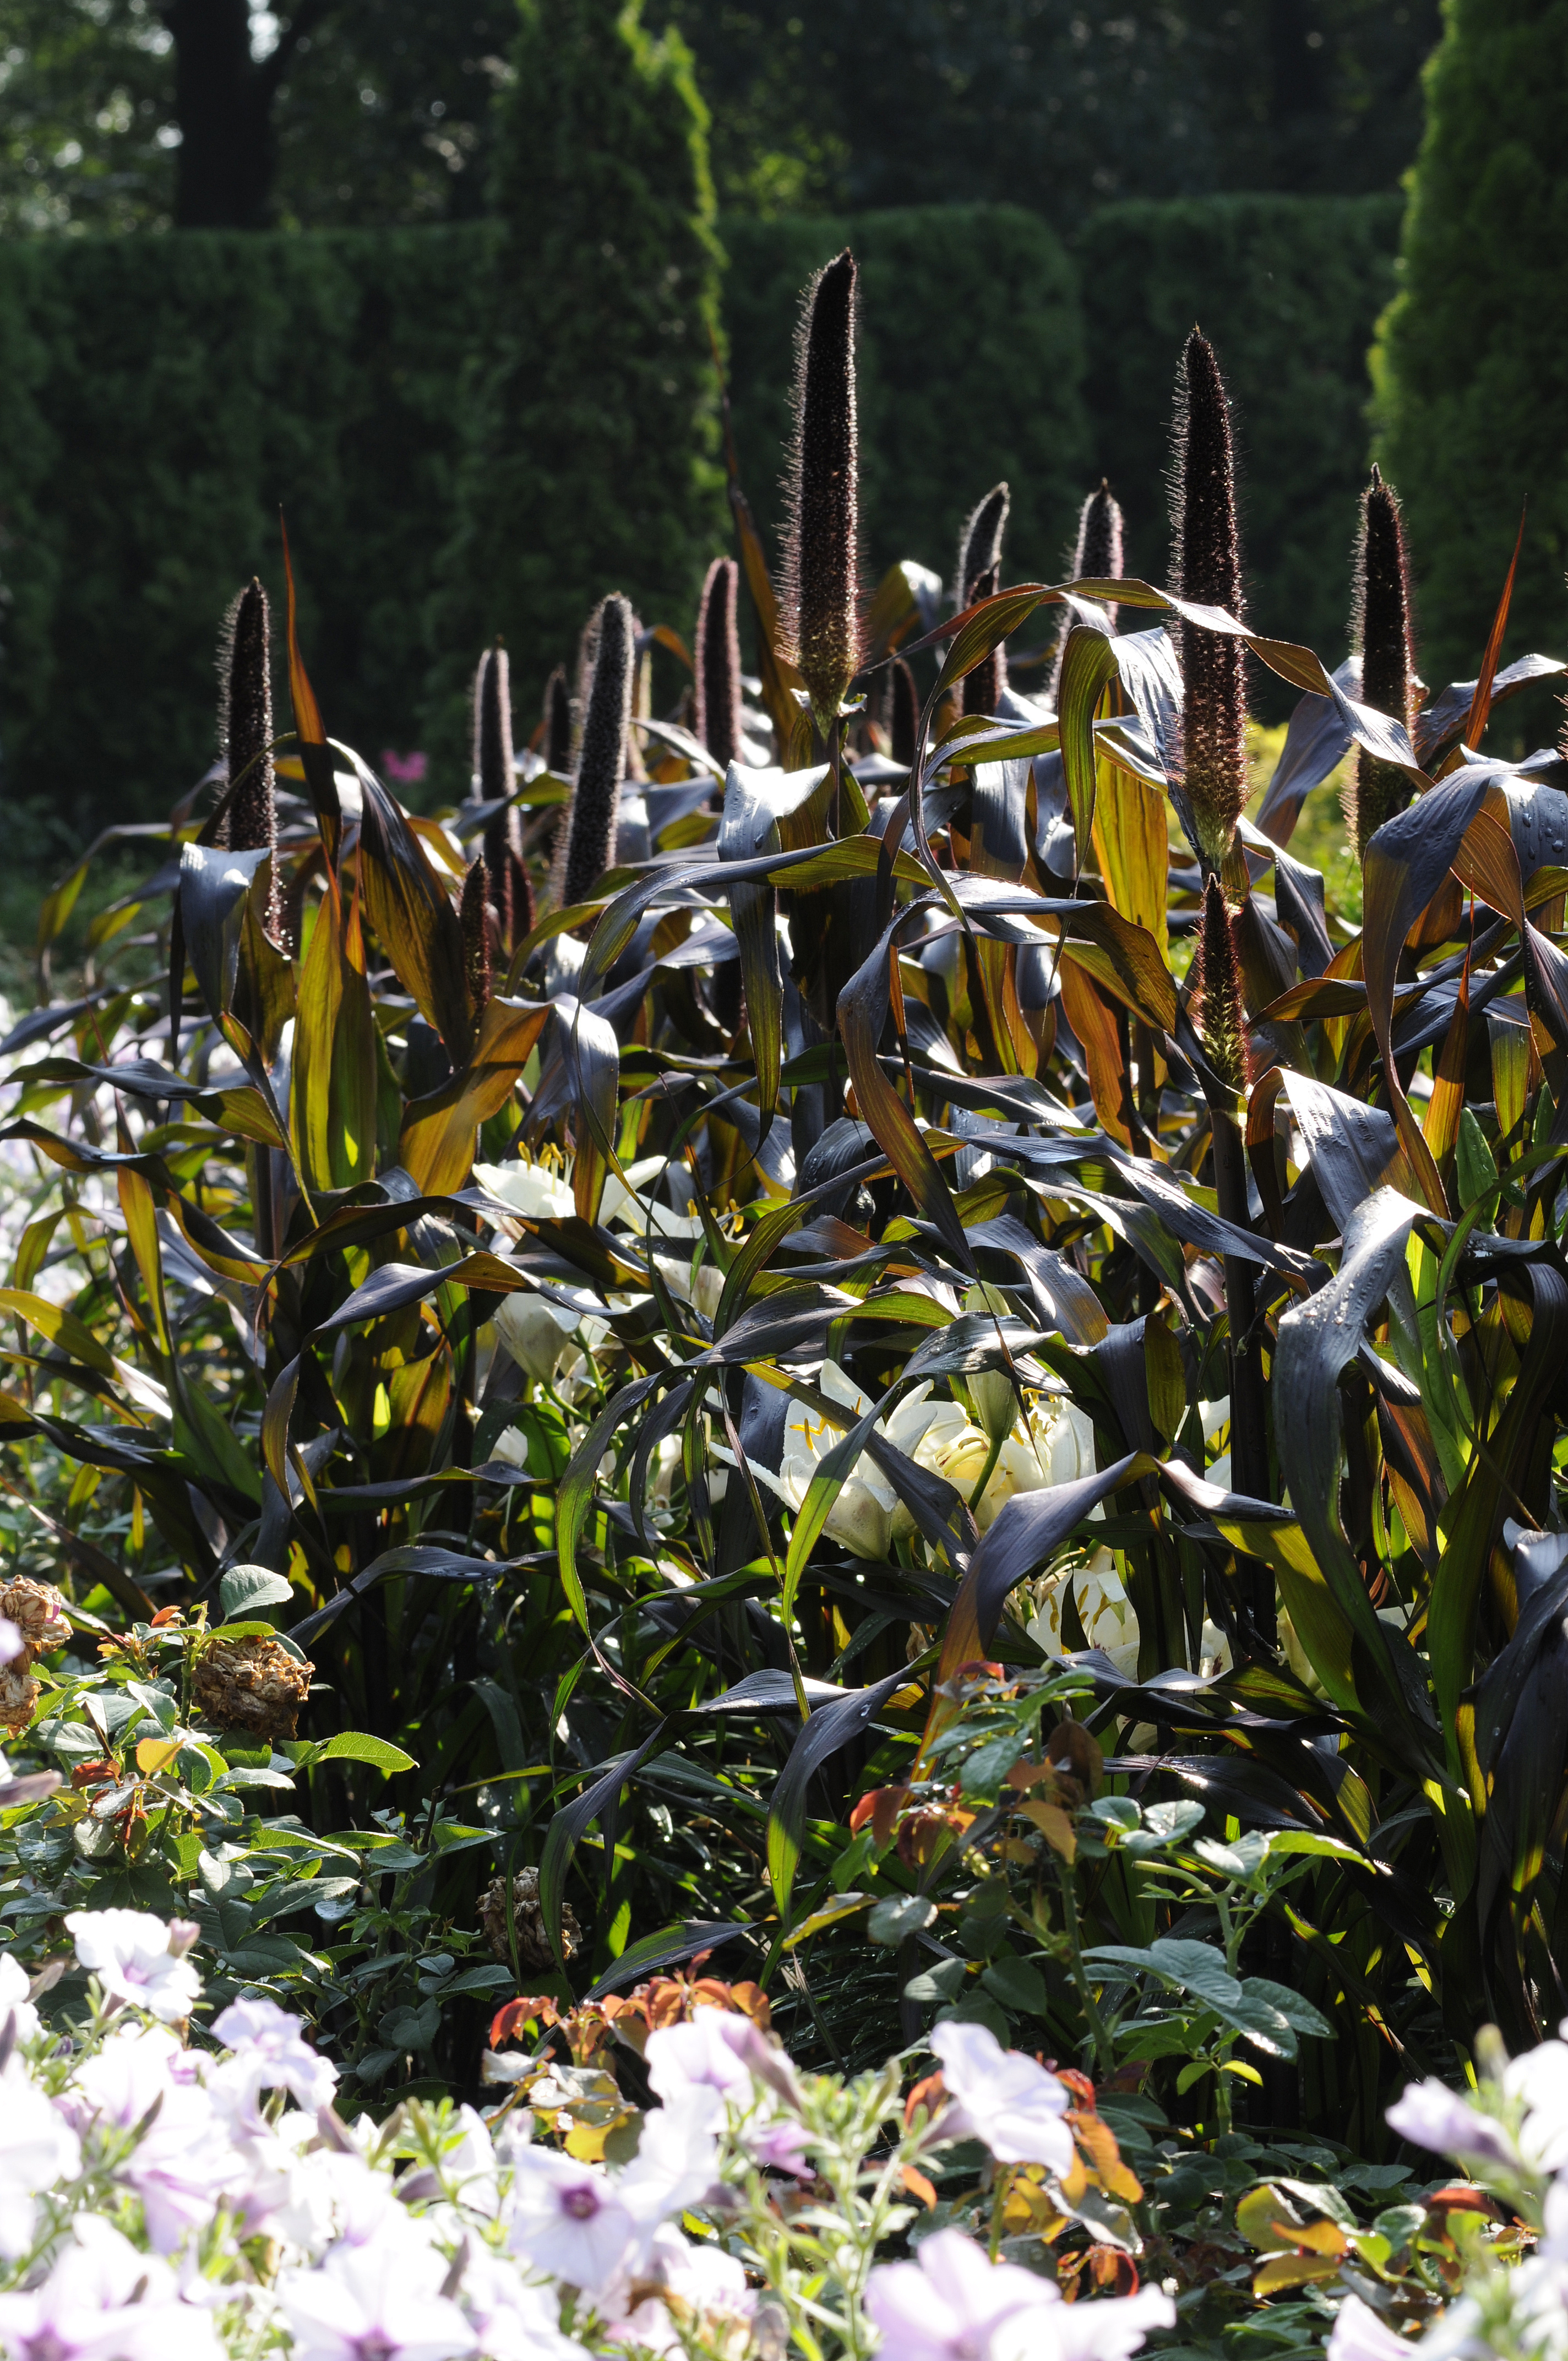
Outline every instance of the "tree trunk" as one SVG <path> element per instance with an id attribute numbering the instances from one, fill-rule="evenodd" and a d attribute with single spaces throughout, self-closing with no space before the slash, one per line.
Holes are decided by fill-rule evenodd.
<path id="1" fill-rule="evenodd" d="M 179 227 L 263 228 L 269 225 L 277 156 L 270 110 L 284 75 L 309 32 L 330 12 L 334 0 L 299 0 L 273 51 L 259 63 L 251 56 L 249 0 L 167 0 L 160 12 L 176 43 L 176 112 L 181 133 L 174 214 Z"/>

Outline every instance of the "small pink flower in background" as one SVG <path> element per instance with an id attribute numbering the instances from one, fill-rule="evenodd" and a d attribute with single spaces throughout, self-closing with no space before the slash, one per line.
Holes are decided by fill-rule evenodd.
<path id="1" fill-rule="evenodd" d="M 806 2180 L 813 2178 L 815 2169 L 806 2159 L 807 2135 L 802 2124 L 785 2117 L 774 2121 L 755 2131 L 748 2128 L 744 2136 L 747 2151 L 761 2170 L 786 2173 Z"/>
<path id="2" fill-rule="evenodd" d="M 992 2033 L 981 2024 L 952 2021 L 938 2025 L 930 2039 L 953 2105 L 938 2121 L 940 2138 L 979 2137 L 1001 2161 L 1039 2163 L 1061 2174 L 1070 2170 L 1074 2152 L 1070 2131 L 1063 2119 L 1070 2102 L 1065 2086 L 1035 2060 L 1017 2051 L 1003 2050 Z"/>
<path id="3" fill-rule="evenodd" d="M 26 1643 L 17 1627 L 8 1619 L 0 1616 L 0 1664 L 10 1663 L 23 1653 Z"/>
<path id="4" fill-rule="evenodd" d="M 382 751 L 380 765 L 383 775 L 389 781 L 399 785 L 414 785 L 424 782 L 428 769 L 428 757 L 424 752 L 416 751 L 404 755 L 389 749 Z"/>

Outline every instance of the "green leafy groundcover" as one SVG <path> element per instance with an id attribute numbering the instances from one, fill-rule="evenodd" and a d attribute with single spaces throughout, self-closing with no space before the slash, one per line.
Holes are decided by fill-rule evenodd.
<path id="1" fill-rule="evenodd" d="M 1568 813 L 1552 752 L 1518 770 L 1486 754 L 1492 708 L 1556 659 L 1497 667 L 1507 602 L 1476 673 L 1407 717 L 1376 712 L 1304 648 L 1130 577 L 985 590 L 958 617 L 918 566 L 894 566 L 865 606 L 861 688 L 837 711 L 800 683 L 738 483 L 730 489 L 764 668 L 729 770 L 637 686 L 616 862 L 581 905 L 551 906 L 544 855 L 594 782 L 521 758 L 503 795 L 418 818 L 323 725 L 291 632 L 294 740 L 279 742 L 276 851 L 218 841 L 242 782 L 159 831 L 146 884 L 98 915 L 79 991 L 20 1016 L 7 1035 L 5 1512 L 16 1571 L 0 1602 L 23 1647 L 0 1672 L 16 1785 L 0 1795 L 0 1911 L 16 1955 L 46 1970 L 70 1913 L 122 1905 L 192 1918 L 213 1994 L 264 1993 L 304 2015 L 368 2108 L 477 2089 L 486 2023 L 509 1993 L 587 2042 L 582 2010 L 699 1957 L 762 1992 L 804 2065 L 872 2075 L 955 2022 L 1058 2061 L 1099 2124 L 1056 2181 L 995 2183 L 994 2236 L 1075 2287 L 1170 2279 L 1190 2343 L 1310 2344 L 1348 2284 L 1398 2323 L 1429 2317 L 1460 2279 L 1440 2190 L 1389 2136 L 1385 2107 L 1412 2077 L 1459 2075 L 1488 2021 L 1521 2048 L 1555 2022 L 1563 1994 L 1563 1223 Z M 1179 752 L 1214 643 L 1240 641 L 1300 697 L 1257 820 L 1216 826 Z M 1400 790 L 1365 856 L 1359 927 L 1288 847 L 1296 814 L 1347 755 Z M 469 854 L 514 818 L 543 915 L 507 930 Z M 900 648 L 919 713 L 898 760 L 885 673 Z M 82 889 L 90 851 L 44 906 L 46 950 Z"/>

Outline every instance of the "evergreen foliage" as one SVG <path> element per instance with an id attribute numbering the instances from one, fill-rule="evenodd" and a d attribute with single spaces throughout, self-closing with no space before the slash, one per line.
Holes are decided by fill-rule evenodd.
<path id="1" fill-rule="evenodd" d="M 1428 117 L 1404 227 L 1399 291 L 1384 322 L 1375 366 L 1382 415 L 1380 454 L 1401 495 L 1417 564 L 1417 595 L 1424 667 L 1433 680 L 1475 675 L 1527 497 L 1530 510 L 1511 608 L 1508 651 L 1560 647 L 1568 618 L 1568 447 L 1563 429 L 1568 353 L 1563 299 L 1563 257 L 1568 239 L 1568 173 L 1563 167 L 1563 126 L 1568 104 L 1568 6 L 1560 0 L 1451 0 L 1443 39 L 1427 73 Z"/>
<path id="2" fill-rule="evenodd" d="M 499 146 L 497 196 L 501 220 L 493 285 L 493 340 L 439 606 L 442 644 L 467 645 L 499 630 L 522 669 L 542 675 L 559 658 L 606 580 L 620 580 L 634 605 L 696 594 L 725 515 L 717 464 L 717 380 L 711 342 L 718 328 L 720 261 L 706 148 L 707 116 L 678 34 L 653 39 L 632 7 L 605 0 L 526 0 Z M 438 673 L 444 703 L 459 685 Z"/>
<path id="3" fill-rule="evenodd" d="M 427 746 L 430 651 L 441 650 L 444 760 L 430 787 L 454 801 L 467 790 L 464 656 L 502 625 L 499 611 L 455 622 L 432 595 L 455 500 L 466 375 L 483 348 L 496 231 L 486 223 L 414 230 L 16 240 L 0 244 L 0 502 L 5 519 L 0 731 L 7 799 L 27 804 L 45 862 L 108 820 L 155 815 L 211 762 L 213 619 L 252 573 L 280 598 L 277 511 L 287 511 L 313 677 L 334 731 L 369 756 Z M 1239 416 L 1252 611 L 1339 659 L 1345 629 L 1344 564 L 1365 470 L 1365 347 L 1389 290 L 1398 208 L 1387 201 L 1223 200 L 1171 206 L 1118 206 L 1092 218 L 1075 261 L 1047 224 L 1018 208 L 927 210 L 842 220 L 728 221 L 725 309 L 735 431 L 743 480 L 766 537 L 780 527 L 779 449 L 787 429 L 791 323 L 802 282 L 852 235 L 864 296 L 859 360 L 862 544 L 871 579 L 905 555 L 945 571 L 972 489 L 1005 473 L 1014 489 L 1007 557 L 1012 579 L 1059 578 L 1086 483 L 1108 472 L 1126 512 L 1128 572 L 1158 580 L 1166 562 L 1163 429 L 1172 352 L 1196 315 L 1220 344 Z M 550 650 L 514 657 L 523 699 L 571 650 L 587 596 Z M 532 546 L 547 522 L 528 505 L 494 530 Z M 725 543 L 707 518 L 688 579 Z M 1259 709 L 1282 716 L 1288 693 L 1260 675 Z M 63 693 L 82 676 L 98 685 L 93 699 Z M 576 530 L 564 505 L 548 529 Z M 531 501 L 526 469 L 510 489 Z"/>

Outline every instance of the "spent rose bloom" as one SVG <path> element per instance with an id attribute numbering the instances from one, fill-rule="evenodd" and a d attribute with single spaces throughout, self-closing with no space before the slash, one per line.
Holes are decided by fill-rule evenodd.
<path id="1" fill-rule="evenodd" d="M 123 1909 L 71 1912 L 64 1922 L 74 1941 L 79 1963 L 95 1976 L 109 1997 L 143 2008 L 164 2024 L 186 2019 L 201 1991 L 201 1978 L 185 1955 L 197 1930 L 186 1921 L 165 1922 L 149 1913 Z"/>
<path id="2" fill-rule="evenodd" d="M 939 2136 L 943 2138 L 980 2137 L 1000 2161 L 1038 2163 L 1060 2174 L 1071 2169 L 1074 2144 L 1064 2118 L 1070 2100 L 1064 2085 L 1035 2060 L 1015 2050 L 1003 2050 L 990 2029 L 981 2024 L 948 2021 L 935 2027 L 929 2044 L 940 2062 L 952 2105 L 938 2120 Z"/>

